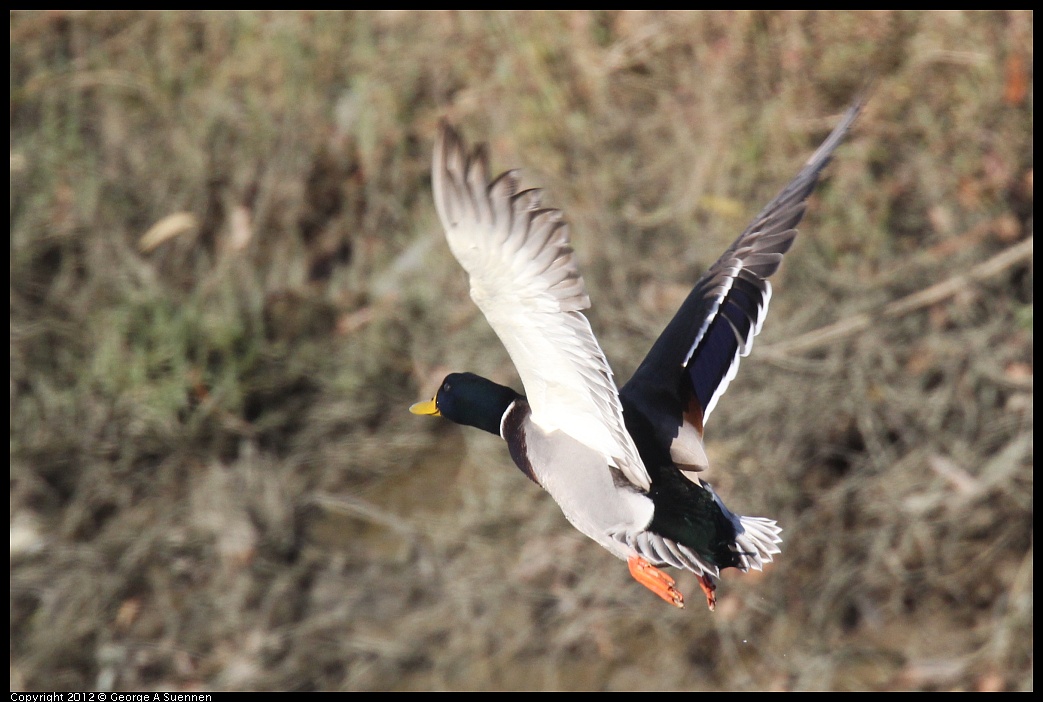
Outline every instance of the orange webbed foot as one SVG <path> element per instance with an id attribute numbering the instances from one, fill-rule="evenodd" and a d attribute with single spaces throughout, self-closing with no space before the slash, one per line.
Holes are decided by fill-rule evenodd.
<path id="1" fill-rule="evenodd" d="M 715 594 L 716 584 L 711 580 L 709 576 L 703 575 L 697 576 L 699 584 L 705 595 L 707 600 L 707 604 L 710 611 L 715 611 L 716 598 Z"/>
<path id="2" fill-rule="evenodd" d="M 639 556 L 634 556 L 628 559 L 628 564 L 631 575 L 640 583 L 667 602 L 679 608 L 684 608 L 684 598 L 681 592 L 674 587 L 675 581 L 672 577 L 655 567 Z"/>

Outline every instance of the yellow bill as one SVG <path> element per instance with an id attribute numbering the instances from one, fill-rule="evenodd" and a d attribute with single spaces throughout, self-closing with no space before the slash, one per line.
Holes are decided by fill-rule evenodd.
<path id="1" fill-rule="evenodd" d="M 432 400 L 413 404 L 408 410 L 412 413 L 418 415 L 441 416 L 434 399 Z"/>

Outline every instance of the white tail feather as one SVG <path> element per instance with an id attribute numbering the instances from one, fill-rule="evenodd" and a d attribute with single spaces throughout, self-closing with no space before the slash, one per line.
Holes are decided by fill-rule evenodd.
<path id="1" fill-rule="evenodd" d="M 774 561 L 772 555 L 782 552 L 777 544 L 782 543 L 781 529 L 774 520 L 765 518 L 741 516 L 739 520 L 744 531 L 736 537 L 736 549 L 741 554 L 742 570 L 746 571 L 752 568 L 756 570 L 762 570 L 764 564 Z"/>

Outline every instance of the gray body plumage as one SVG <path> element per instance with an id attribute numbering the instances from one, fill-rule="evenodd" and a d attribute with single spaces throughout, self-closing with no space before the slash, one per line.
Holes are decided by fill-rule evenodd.
<path id="1" fill-rule="evenodd" d="M 647 527 L 653 517 L 654 506 L 648 495 L 628 482 L 620 472 L 609 467 L 604 453 L 590 448 L 562 431 L 547 432 L 532 421 L 529 406 L 525 400 L 516 400 L 508 409 L 502 421 L 501 432 L 518 467 L 553 497 L 570 523 L 582 533 L 594 540 L 623 560 L 634 553 L 627 542 Z"/>

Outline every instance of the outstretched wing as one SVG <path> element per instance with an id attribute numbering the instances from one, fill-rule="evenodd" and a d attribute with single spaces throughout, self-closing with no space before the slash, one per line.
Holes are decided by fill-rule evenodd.
<path id="1" fill-rule="evenodd" d="M 541 207 L 540 190 L 519 190 L 518 171 L 509 171 L 490 181 L 487 155 L 483 145 L 468 154 L 462 140 L 450 126 L 441 124 L 433 158 L 433 187 L 435 203 L 452 253 L 469 275 L 471 296 L 509 352 L 524 386 L 534 422 L 546 431 L 559 430 L 607 456 L 631 483 L 647 491 L 649 477 L 623 421 L 622 410 L 612 372 L 582 310 L 591 305 L 569 243 L 568 230 L 561 211 Z"/>
<path id="2" fill-rule="evenodd" d="M 862 107 L 861 99 L 851 106 L 826 140 L 811 157 L 795 178 L 771 201 L 698 282 L 621 393 L 652 420 L 661 440 L 671 444 L 672 457 L 678 465 L 696 470 L 707 467 L 701 441 L 704 423 L 736 374 L 741 356 L 747 356 L 766 316 L 772 288 L 768 278 L 775 273 L 797 233 L 795 228 L 805 213 L 806 202 L 821 173 Z"/>

